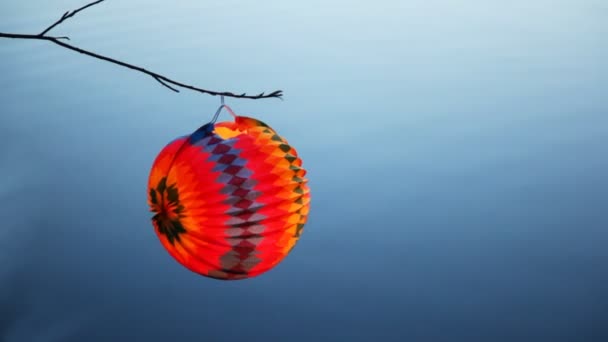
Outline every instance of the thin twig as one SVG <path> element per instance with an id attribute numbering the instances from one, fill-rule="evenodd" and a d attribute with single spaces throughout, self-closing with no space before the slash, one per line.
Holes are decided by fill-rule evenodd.
<path id="1" fill-rule="evenodd" d="M 44 36 L 44 35 L 55 27 L 60 24 L 65 20 L 72 17 L 79 12 L 87 8 L 105 1 L 106 0 L 99 0 L 88 4 L 78 9 L 71 12 L 69 11 L 65 12 L 60 19 L 39 34 L 40 36 Z"/>
<path id="2" fill-rule="evenodd" d="M 160 74 L 147 70 L 143 68 L 92 52 L 80 48 L 61 41 L 61 39 L 69 40 L 69 38 L 64 36 L 60 37 L 46 36 L 47 33 L 67 19 L 72 17 L 79 12 L 87 8 L 105 1 L 106 0 L 98 0 L 73 11 L 65 12 L 55 23 L 51 25 L 40 34 L 26 34 L 0 33 L 0 38 L 24 39 L 41 40 L 48 41 L 67 49 L 95 58 L 102 60 L 149 75 L 162 85 L 175 92 L 180 92 L 174 86 L 206 94 L 215 96 L 219 95 L 228 97 L 248 99 L 254 99 L 277 98 L 282 99 L 283 94 L 280 89 L 269 94 L 261 93 L 257 95 L 237 94 L 225 91 L 221 92 L 204 89 L 178 82 Z"/>
<path id="3" fill-rule="evenodd" d="M 160 78 L 155 76 L 154 78 L 162 85 L 166 87 L 175 92 L 178 92 L 179 94 L 179 90 L 175 88 L 172 87 L 166 83 L 161 79 Z"/>

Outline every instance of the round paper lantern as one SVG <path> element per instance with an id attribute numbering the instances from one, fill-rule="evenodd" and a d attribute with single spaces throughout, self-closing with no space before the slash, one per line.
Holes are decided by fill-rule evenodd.
<path id="1" fill-rule="evenodd" d="M 253 277 L 272 269 L 291 251 L 301 234 L 309 212 L 310 194 L 301 160 L 292 146 L 267 125 L 260 121 L 249 117 L 235 116 L 235 122 L 208 123 L 189 136 L 178 138 L 167 145 L 156 158 L 150 174 L 148 188 L 148 202 L 154 215 L 151 221 L 162 244 L 173 258 L 192 271 L 208 277 L 227 280 Z"/>

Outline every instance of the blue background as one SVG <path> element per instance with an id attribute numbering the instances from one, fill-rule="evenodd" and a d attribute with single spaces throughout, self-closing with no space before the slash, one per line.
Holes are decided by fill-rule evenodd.
<path id="1" fill-rule="evenodd" d="M 0 341 L 8 341 L 562 341 L 608 341 L 608 211 L 608 96 L 608 3 L 603 0 L 494 0 L 264 1 L 130 1 L 108 1 L 80 13 L 51 32 L 70 36 L 74 45 L 133 63 L 183 82 L 210 89 L 254 93 L 284 89 L 285 100 L 227 100 L 237 113 L 254 116 L 270 124 L 297 148 L 308 170 L 313 199 L 310 220 L 298 245 L 284 262 L 266 275 L 245 281 L 223 282 L 198 276 L 179 266 L 162 248 L 153 231 L 146 201 L 147 176 L 154 157 L 167 142 L 209 121 L 220 99 L 187 91 L 176 95 L 144 75 L 43 42 L 0 39 Z M 80 0 L 24 1 L 0 1 L 0 32 L 39 33 L 65 11 L 85 4 Z"/>

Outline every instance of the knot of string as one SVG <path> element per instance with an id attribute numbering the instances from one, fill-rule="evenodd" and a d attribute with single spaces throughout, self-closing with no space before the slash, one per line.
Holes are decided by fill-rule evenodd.
<path id="1" fill-rule="evenodd" d="M 221 104 L 215 113 L 210 123 L 215 123 L 217 120 L 221 112 L 221 110 L 225 108 L 234 118 L 236 118 L 236 114 L 234 112 L 229 106 L 225 104 L 224 96 L 222 94 L 221 97 Z"/>

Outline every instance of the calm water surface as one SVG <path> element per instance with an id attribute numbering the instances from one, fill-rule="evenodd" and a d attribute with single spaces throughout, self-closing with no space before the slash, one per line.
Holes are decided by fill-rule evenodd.
<path id="1" fill-rule="evenodd" d="M 228 100 L 237 113 L 258 117 L 273 126 L 297 148 L 308 171 L 313 198 L 310 220 L 296 249 L 278 268 L 258 278 L 237 282 L 220 282 L 187 272 L 164 252 L 153 231 L 146 201 L 147 174 L 155 156 L 167 142 L 209 121 L 220 100 L 191 92 L 172 93 L 149 77 L 42 42 L 0 40 L 0 222 L 0 341 L 473 341 L 608 341 L 608 178 L 608 4 L 605 0 L 319 1 L 213 1 L 104 1 L 54 30 L 55 35 L 70 35 L 73 44 L 154 70 L 175 79 L 211 89 L 251 93 L 284 89 L 285 101 Z M 0 1 L 0 32 L 38 33 L 65 11 L 83 5 L 83 0 L 32 1 Z"/>

